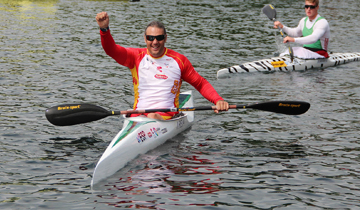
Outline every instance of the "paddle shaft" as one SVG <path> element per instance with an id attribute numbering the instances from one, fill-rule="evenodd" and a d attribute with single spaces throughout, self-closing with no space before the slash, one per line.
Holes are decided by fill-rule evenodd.
<path id="1" fill-rule="evenodd" d="M 292 47 L 291 47 L 289 42 L 286 43 L 286 44 L 288 48 L 290 56 L 291 62 L 293 62 L 294 57 L 292 49 Z M 282 29 L 279 27 L 278 28 L 280 33 L 283 38 L 285 38 L 285 36 Z M 274 22 L 276 21 L 275 19 Z"/>
<path id="2" fill-rule="evenodd" d="M 178 108 L 154 109 L 148 109 L 136 110 L 118 111 L 111 111 L 112 114 L 110 115 L 114 115 L 133 114 L 152 113 L 157 112 L 173 112 L 192 111 L 213 110 L 216 110 L 216 106 L 200 106 L 196 107 Z M 242 106 L 243 107 L 246 105 L 229 105 L 229 109 L 236 109 Z"/>

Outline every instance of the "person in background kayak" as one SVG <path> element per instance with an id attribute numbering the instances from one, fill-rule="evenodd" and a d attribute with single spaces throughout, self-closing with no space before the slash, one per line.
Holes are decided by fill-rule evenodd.
<path id="1" fill-rule="evenodd" d="M 97 13 L 96 20 L 100 28 L 101 43 L 105 52 L 120 64 L 129 68 L 132 74 L 133 80 L 135 101 L 132 109 L 173 108 L 179 106 L 179 97 L 182 80 L 186 81 L 193 86 L 208 100 L 216 105 L 216 114 L 220 111 L 228 111 L 229 105 L 216 91 L 210 83 L 196 72 L 189 60 L 183 55 L 165 47 L 167 36 L 166 30 L 163 24 L 158 21 L 153 21 L 146 27 L 144 37 L 147 48 L 125 48 L 115 43 L 109 28 L 109 15 L 105 12 Z M 171 119 L 177 112 L 168 112 L 166 113 L 158 112 L 145 114 L 147 117 L 157 119 Z"/>
<path id="2" fill-rule="evenodd" d="M 300 58 L 328 58 L 329 56 L 327 52 L 330 38 L 330 28 L 328 23 L 326 19 L 322 17 L 318 14 L 319 6 L 319 0 L 305 0 L 305 10 L 307 17 L 302 18 L 296 28 L 290 28 L 277 21 L 274 22 L 274 27 L 276 28 L 281 27 L 288 36 L 283 39 L 283 43 L 292 42 L 299 43 L 305 45 L 302 47 L 294 47 L 293 50 L 294 55 Z"/>

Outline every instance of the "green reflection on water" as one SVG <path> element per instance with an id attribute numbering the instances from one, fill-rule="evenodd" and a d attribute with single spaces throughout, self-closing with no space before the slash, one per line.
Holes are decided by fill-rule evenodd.
<path id="1" fill-rule="evenodd" d="M 52 14 L 56 12 L 55 4 L 58 3 L 58 0 L 30 0 L 32 1 L 26 0 L 0 0 L 0 10 L 4 11 L 13 12 L 20 12 L 19 15 L 20 15 L 29 11 L 40 10 L 43 12 L 47 13 Z M 24 19 L 35 18 L 36 20 L 36 16 L 32 16 L 19 16 Z"/>

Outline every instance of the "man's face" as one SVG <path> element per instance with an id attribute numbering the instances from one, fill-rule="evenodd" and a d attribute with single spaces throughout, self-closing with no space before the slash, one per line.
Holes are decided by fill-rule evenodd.
<path id="1" fill-rule="evenodd" d="M 160 28 L 154 27 L 148 27 L 144 36 L 145 42 L 147 46 L 148 51 L 152 57 L 159 57 L 164 53 L 165 49 L 165 43 L 167 39 L 167 38 L 166 34 L 164 34 L 164 30 Z M 164 39 L 159 41 L 157 38 L 156 38 L 151 41 L 147 39 L 147 36 L 161 36 L 159 35 L 165 35 Z"/>
<path id="2" fill-rule="evenodd" d="M 307 1 L 305 1 L 305 10 L 306 14 L 310 19 L 314 19 L 317 16 L 319 7 L 318 5 L 315 8 L 315 5 L 315 3 L 311 3 Z M 313 6 L 314 8 L 309 7 L 309 6 Z"/>

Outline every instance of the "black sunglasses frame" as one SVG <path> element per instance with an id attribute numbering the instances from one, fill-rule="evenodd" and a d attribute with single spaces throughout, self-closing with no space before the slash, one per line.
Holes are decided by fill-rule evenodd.
<path id="1" fill-rule="evenodd" d="M 304 7 L 305 9 L 310 8 L 310 9 L 314 9 L 318 6 L 310 5 L 305 5 Z"/>
<path id="2" fill-rule="evenodd" d="M 146 35 L 146 39 L 149 41 L 154 41 L 156 38 L 157 41 L 161 41 L 165 39 L 165 35 L 151 36 L 153 35 Z"/>

